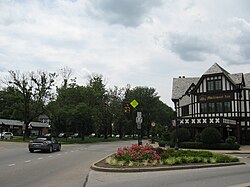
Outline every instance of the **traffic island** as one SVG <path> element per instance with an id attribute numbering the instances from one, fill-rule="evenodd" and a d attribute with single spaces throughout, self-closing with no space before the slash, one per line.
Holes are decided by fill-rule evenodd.
<path id="1" fill-rule="evenodd" d="M 98 171 L 111 172 L 135 172 L 158 171 L 170 170 L 189 169 L 215 167 L 229 166 L 246 164 L 241 162 L 237 158 L 226 155 L 215 153 L 208 151 L 179 150 L 169 149 L 154 148 L 149 145 L 142 146 L 134 144 L 130 147 L 119 148 L 116 153 L 110 155 L 105 158 L 98 161 L 92 164 L 91 169 Z"/>
<path id="2" fill-rule="evenodd" d="M 153 165 L 143 166 L 138 167 L 136 166 L 129 167 L 123 166 L 112 166 L 106 163 L 106 160 L 108 157 L 105 158 L 100 160 L 92 164 L 91 167 L 92 170 L 106 172 L 141 172 L 160 171 L 174 170 L 193 169 L 203 168 L 216 167 L 232 166 L 239 165 L 243 165 L 246 163 L 240 162 L 223 163 L 207 164 L 190 164 L 171 166 L 164 165 L 158 166 L 151 166 Z"/>

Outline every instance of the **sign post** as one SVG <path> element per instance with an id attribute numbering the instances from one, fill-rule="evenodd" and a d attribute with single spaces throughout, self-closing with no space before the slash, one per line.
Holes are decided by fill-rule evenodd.
<path id="1" fill-rule="evenodd" d="M 138 137 L 138 145 L 142 145 L 142 135 L 141 130 L 142 130 L 141 126 L 143 118 L 142 117 L 142 112 L 137 112 L 136 123 L 137 123 Z"/>

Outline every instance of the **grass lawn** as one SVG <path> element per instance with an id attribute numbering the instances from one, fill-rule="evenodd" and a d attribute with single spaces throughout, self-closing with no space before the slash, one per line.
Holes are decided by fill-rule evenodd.
<path id="1" fill-rule="evenodd" d="M 83 141 L 81 138 L 56 138 L 57 140 L 63 144 L 67 144 L 82 143 L 90 143 L 105 142 L 122 141 L 128 140 L 132 140 L 132 138 L 123 138 L 121 139 L 113 137 L 109 137 L 106 139 L 102 137 L 101 138 L 93 137 L 85 137 Z M 14 136 L 14 138 L 9 140 L 0 140 L 1 141 L 14 142 L 29 142 L 31 140 L 35 139 L 35 137 L 30 138 L 26 138 L 25 141 L 23 141 L 23 137 L 21 136 Z"/>

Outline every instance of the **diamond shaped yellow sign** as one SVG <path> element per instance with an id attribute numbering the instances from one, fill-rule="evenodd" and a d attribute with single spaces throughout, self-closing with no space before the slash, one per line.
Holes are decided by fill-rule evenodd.
<path id="1" fill-rule="evenodd" d="M 137 107 L 139 103 L 134 99 L 131 103 L 130 101 L 130 105 L 134 108 L 136 108 Z"/>

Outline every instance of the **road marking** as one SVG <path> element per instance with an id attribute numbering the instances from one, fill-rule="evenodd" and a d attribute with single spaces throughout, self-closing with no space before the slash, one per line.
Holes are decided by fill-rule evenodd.
<path id="1" fill-rule="evenodd" d="M 26 160 L 25 163 L 27 163 L 31 162 L 31 160 Z"/>
<path id="2" fill-rule="evenodd" d="M 16 165 L 15 164 L 10 164 L 7 166 L 11 167 Z"/>
<path id="3" fill-rule="evenodd" d="M 75 152 L 73 150 L 69 152 Z"/>
<path id="4" fill-rule="evenodd" d="M 42 160 L 43 158 L 44 157 L 40 157 L 39 159 L 38 157 L 38 160 Z"/>
<path id="5" fill-rule="evenodd" d="M 54 156 L 50 155 L 47 157 L 51 157 L 50 158 Z"/>
<path id="6" fill-rule="evenodd" d="M 62 154 L 57 154 L 59 156 Z"/>

